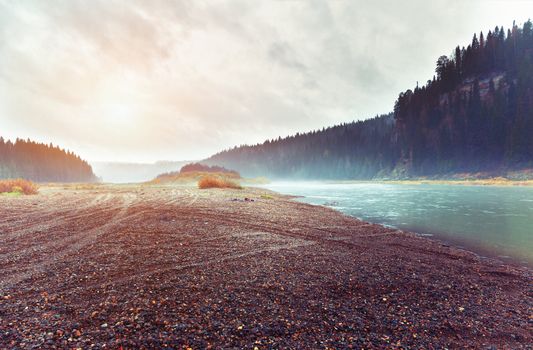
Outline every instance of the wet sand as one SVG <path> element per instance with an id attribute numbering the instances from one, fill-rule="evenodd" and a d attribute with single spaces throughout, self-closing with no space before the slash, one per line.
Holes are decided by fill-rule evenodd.
<path id="1" fill-rule="evenodd" d="M 533 295 L 531 270 L 492 259 L 481 258 L 474 254 L 408 233 L 360 221 L 327 208 L 295 202 L 288 197 L 257 189 L 233 190 L 204 190 L 183 186 L 117 186 L 43 187 L 39 195 L 23 197 L 0 197 L 0 348 L 165 348 L 318 348 L 528 348 L 533 342 Z"/>

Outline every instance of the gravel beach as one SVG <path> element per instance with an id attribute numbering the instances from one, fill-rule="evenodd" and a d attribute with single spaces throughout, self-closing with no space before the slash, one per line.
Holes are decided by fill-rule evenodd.
<path id="1" fill-rule="evenodd" d="M 155 348 L 200 349 L 334 349 L 355 348 L 439 349 L 446 348 L 507 349 L 531 348 L 533 341 L 533 281 L 530 269 L 487 258 L 422 237 L 351 218 L 328 208 L 300 203 L 290 198 L 260 189 L 228 190 L 215 189 L 203 190 L 185 186 L 104 185 L 44 186 L 36 196 L 0 197 L 0 349 L 151 349 Z"/>

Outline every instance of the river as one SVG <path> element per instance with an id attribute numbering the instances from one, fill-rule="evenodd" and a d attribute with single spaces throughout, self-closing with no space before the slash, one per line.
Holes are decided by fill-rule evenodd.
<path id="1" fill-rule="evenodd" d="M 278 182 L 265 185 L 266 188 L 282 193 L 301 196 L 298 200 L 312 204 L 329 206 L 344 213 L 373 223 L 377 223 L 430 236 L 446 242 L 472 250 L 483 256 L 496 256 L 504 260 L 508 259 L 526 265 L 533 265 L 533 187 L 504 187 L 424 184 L 416 185 L 377 183 L 367 183 Z"/>

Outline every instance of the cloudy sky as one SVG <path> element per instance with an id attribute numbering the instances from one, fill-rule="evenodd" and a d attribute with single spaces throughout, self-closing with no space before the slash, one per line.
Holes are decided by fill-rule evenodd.
<path id="1" fill-rule="evenodd" d="M 57 144 L 71 149 L 90 161 L 109 160 L 148 162 L 158 160 L 200 159 L 225 148 L 368 117 L 391 111 L 398 93 L 432 77 L 437 56 L 451 53 L 456 44 L 468 44 L 474 32 L 523 22 L 533 13 L 533 1 L 452 1 L 396 1 L 267 1 L 255 0 L 229 1 L 110 1 L 36 1 L 0 0 L 0 135 L 12 139 L 19 137 Z"/>

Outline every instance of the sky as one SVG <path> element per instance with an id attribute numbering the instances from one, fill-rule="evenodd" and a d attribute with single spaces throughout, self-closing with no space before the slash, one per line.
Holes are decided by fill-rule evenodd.
<path id="1" fill-rule="evenodd" d="M 89 161 L 151 162 L 159 160 L 198 160 L 235 145 L 249 144 L 390 112 L 399 93 L 431 79 L 439 55 L 450 55 L 457 44 L 467 46 L 475 32 L 487 32 L 497 26 L 511 27 L 514 19 L 520 25 L 533 13 L 533 1 L 450 0 L 446 1 L 408 0 L 286 1 L 238 0 L 194 1 L 124 0 L 58 1 L 0 0 L 0 135 L 10 139 L 21 138 L 56 144 L 73 151 Z"/>

